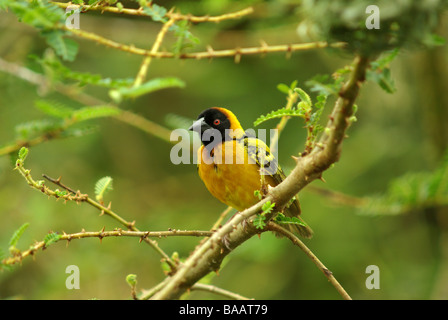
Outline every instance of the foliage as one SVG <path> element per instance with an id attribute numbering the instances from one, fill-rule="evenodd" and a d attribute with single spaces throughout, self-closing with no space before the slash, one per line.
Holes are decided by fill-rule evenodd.
<path id="1" fill-rule="evenodd" d="M 77 128 L 71 128 L 76 124 L 92 119 L 106 117 L 110 117 L 118 115 L 121 111 L 115 107 L 107 106 L 102 106 L 86 107 L 75 109 L 56 101 L 44 100 L 36 100 L 36 108 L 48 115 L 52 117 L 22 123 L 15 125 L 16 139 L 20 141 L 27 140 L 40 136 L 43 137 L 59 137 L 63 138 L 72 137 L 79 137 L 93 132 L 92 127 L 88 126 Z"/>
<path id="2" fill-rule="evenodd" d="M 118 89 L 114 89 L 109 92 L 110 96 L 116 103 L 120 103 L 124 99 L 135 98 L 140 96 L 146 94 L 163 89 L 167 88 L 178 87 L 182 88 L 185 86 L 184 82 L 174 77 L 168 77 L 164 78 L 158 78 L 152 79 L 136 87 L 121 87 Z"/>
<path id="3" fill-rule="evenodd" d="M 55 52 L 65 60 L 70 61 L 74 60 L 78 51 L 78 44 L 73 40 L 67 37 L 69 33 L 59 28 L 65 24 L 66 15 L 62 10 L 52 3 L 45 1 L 10 0 L 9 0 L 0 0 L 0 7 L 4 10 L 9 9 L 14 13 L 15 13 L 19 20 L 34 27 L 39 30 L 41 35 L 45 38 L 47 42 L 55 51 Z"/>
<path id="4" fill-rule="evenodd" d="M 46 248 L 52 244 L 55 243 L 60 240 L 61 236 L 61 235 L 56 232 L 50 232 L 52 233 L 48 233 L 44 238 L 45 248 Z"/>
<path id="5" fill-rule="evenodd" d="M 431 172 L 410 172 L 391 181 L 387 190 L 384 194 L 370 197 L 366 197 L 365 202 L 360 208 L 360 213 L 371 215 L 400 214 L 412 211 L 420 211 L 426 208 L 448 206 L 448 152 L 444 158 L 440 166 L 435 170 Z"/>
<path id="6" fill-rule="evenodd" d="M 278 213 L 276 217 L 273 219 L 276 223 L 283 224 L 293 224 L 305 226 L 307 225 L 297 217 L 287 217 L 283 214 L 282 213 Z"/>
<path id="7" fill-rule="evenodd" d="M 396 90 L 394 82 L 391 76 L 390 68 L 390 64 L 398 54 L 400 50 L 396 49 L 389 52 L 385 52 L 382 57 L 376 60 L 371 63 L 371 67 L 367 74 L 367 79 L 377 83 L 380 87 L 388 93 L 394 93 Z"/>
<path id="8" fill-rule="evenodd" d="M 347 0 L 336 1 L 326 0 L 305 0 L 303 4 L 303 9 L 302 13 L 305 20 L 307 29 L 315 31 L 317 37 L 337 41 L 345 41 L 348 45 L 348 50 L 367 55 L 375 56 L 381 52 L 403 46 L 414 47 L 436 42 L 438 37 L 434 40 L 433 34 L 440 19 L 440 14 L 446 7 L 446 1 L 442 0 L 428 1 L 415 1 L 411 0 L 397 1 L 389 1 L 385 0 L 373 2 L 368 0 L 351 1 Z M 379 9 L 380 29 L 367 29 L 365 23 L 369 13 L 366 14 L 366 8 L 374 3 Z"/>
<path id="9" fill-rule="evenodd" d="M 113 190 L 113 183 L 112 185 L 113 180 L 111 177 L 107 176 L 98 180 L 95 185 L 95 191 L 96 199 L 101 202 L 103 201 L 103 198 L 106 193 L 112 190 Z"/>
<path id="10" fill-rule="evenodd" d="M 10 247 L 15 248 L 18 242 L 27 228 L 29 227 L 29 223 L 25 223 L 15 231 L 11 238 L 9 242 Z"/>
<path id="11" fill-rule="evenodd" d="M 75 71 L 63 65 L 63 63 L 54 55 L 49 51 L 45 53 L 43 58 L 39 58 L 38 56 L 32 56 L 32 59 L 39 63 L 45 73 L 50 77 L 52 81 L 59 81 L 63 82 L 67 80 L 73 80 L 80 86 L 91 85 L 115 89 L 132 85 L 133 81 L 133 78 L 122 79 L 104 78 L 98 74 L 93 74 L 89 72 L 81 72 Z"/>
<path id="12" fill-rule="evenodd" d="M 266 215 L 271 213 L 274 210 L 275 204 L 270 201 L 266 201 L 262 206 L 262 211 L 259 215 L 258 213 L 253 220 L 253 225 L 258 229 L 264 229 L 265 225 L 266 227 L 266 222 L 267 218 Z"/>
<path id="13" fill-rule="evenodd" d="M 319 134 L 323 131 L 324 127 L 320 123 L 320 119 L 326 103 L 327 97 L 327 93 L 322 93 L 317 96 L 317 102 L 313 105 L 311 98 L 304 90 L 295 86 L 295 82 L 288 87 L 286 84 L 279 84 L 278 89 L 285 93 L 290 94 L 290 90 L 297 94 L 300 100 L 295 107 L 290 108 L 285 107 L 261 116 L 254 122 L 254 126 L 257 126 L 262 123 L 269 120 L 274 119 L 288 117 L 299 117 L 304 119 L 308 134 L 305 146 L 304 154 L 309 153 L 314 147 Z"/>

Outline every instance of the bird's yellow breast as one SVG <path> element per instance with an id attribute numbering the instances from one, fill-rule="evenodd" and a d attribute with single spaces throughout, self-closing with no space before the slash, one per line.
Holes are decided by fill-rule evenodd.
<path id="1" fill-rule="evenodd" d="M 261 190 L 266 183 L 275 187 L 275 183 L 270 176 L 264 176 L 260 175 L 260 167 L 250 159 L 246 150 L 242 144 L 236 140 L 230 140 L 218 145 L 210 152 L 203 145 L 198 151 L 198 159 L 200 159 L 198 166 L 198 172 L 200 177 L 203 181 L 210 193 L 222 202 L 240 211 L 244 210 L 259 201 L 258 197 L 254 195 L 254 191 Z"/>

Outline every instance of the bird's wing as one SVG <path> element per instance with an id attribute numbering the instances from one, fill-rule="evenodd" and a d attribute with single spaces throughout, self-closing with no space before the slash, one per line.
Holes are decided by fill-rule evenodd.
<path id="1" fill-rule="evenodd" d="M 269 147 L 261 140 L 253 136 L 245 136 L 241 141 L 244 145 L 244 147 L 247 151 L 249 159 L 258 165 L 260 169 L 260 174 L 270 178 L 269 180 L 273 181 L 275 186 L 281 183 L 286 177 L 283 171 L 279 165 L 274 155 L 270 151 Z M 286 206 L 284 210 L 284 214 L 289 217 L 299 217 L 301 213 L 300 204 L 297 195 L 290 200 L 290 201 Z M 288 226 L 291 231 L 299 234 L 306 238 L 311 238 L 313 233 L 310 227 L 300 218 L 299 218 L 304 225 L 291 224 Z"/>
<path id="2" fill-rule="evenodd" d="M 245 136 L 242 140 L 244 147 L 247 151 L 249 159 L 252 163 L 256 163 L 260 168 L 260 174 L 267 176 L 269 176 L 274 180 L 275 184 L 274 186 L 282 182 L 286 177 L 283 171 L 279 165 L 274 155 L 270 151 L 269 147 L 261 140 L 253 136 Z"/>
<path id="3" fill-rule="evenodd" d="M 273 187 L 281 183 L 286 177 L 285 173 L 284 173 L 274 155 L 270 151 L 269 147 L 261 140 L 253 136 L 247 136 L 242 139 L 243 140 L 244 146 L 247 151 L 249 159 L 255 163 L 260 167 L 260 174 L 264 174 L 267 178 L 268 177 L 272 178 L 268 180 L 275 182 L 271 187 Z M 290 202 L 286 207 L 286 211 L 285 213 L 289 216 L 297 216 L 301 214 L 300 206 L 297 195 L 292 198 Z"/>

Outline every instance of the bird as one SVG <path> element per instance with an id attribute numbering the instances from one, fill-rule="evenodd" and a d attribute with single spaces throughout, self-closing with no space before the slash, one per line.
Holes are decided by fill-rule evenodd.
<path id="1" fill-rule="evenodd" d="M 286 177 L 274 156 L 267 145 L 248 130 L 244 131 L 239 121 L 233 112 L 223 107 L 211 107 L 201 112 L 189 129 L 199 134 L 202 142 L 201 146 L 197 151 L 197 169 L 199 176 L 210 193 L 221 202 L 241 212 L 255 204 L 260 200 L 258 195 L 266 193 L 269 187 L 274 187 L 281 183 Z M 296 195 L 284 209 L 283 214 L 287 217 L 297 217 L 302 224 L 287 224 L 290 231 L 305 238 L 312 238 L 313 230 L 300 218 L 301 211 L 299 202 Z"/>

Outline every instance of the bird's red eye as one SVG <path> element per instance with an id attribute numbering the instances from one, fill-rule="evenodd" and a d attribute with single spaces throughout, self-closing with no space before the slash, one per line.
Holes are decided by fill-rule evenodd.
<path id="1" fill-rule="evenodd" d="M 213 125 L 218 125 L 222 122 L 218 119 L 215 119 L 213 123 L 215 124 Z"/>

